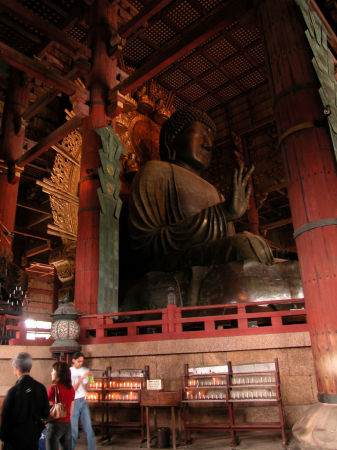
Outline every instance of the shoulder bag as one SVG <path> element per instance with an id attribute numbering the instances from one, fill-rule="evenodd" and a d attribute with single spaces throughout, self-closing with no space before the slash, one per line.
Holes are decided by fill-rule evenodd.
<path id="1" fill-rule="evenodd" d="M 50 422 L 55 420 L 58 419 L 65 418 L 67 415 L 67 413 L 66 406 L 61 402 L 60 401 L 59 389 L 56 383 L 55 388 L 55 402 L 50 408 L 50 412 L 49 416 L 46 420 L 46 422 Z"/>

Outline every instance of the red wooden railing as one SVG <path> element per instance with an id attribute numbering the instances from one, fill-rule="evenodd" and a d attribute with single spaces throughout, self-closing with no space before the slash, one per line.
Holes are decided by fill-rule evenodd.
<path id="1" fill-rule="evenodd" d="M 27 327 L 25 322 L 27 318 L 22 316 L 7 314 L 0 314 L 0 344 L 3 345 L 9 344 L 10 345 L 23 345 L 28 346 L 47 345 L 51 345 L 52 340 L 43 338 L 36 338 L 35 340 L 27 339 L 27 332 L 32 331 L 37 333 L 42 332 L 48 332 L 48 330 L 44 329 L 31 328 Z"/>
<path id="2" fill-rule="evenodd" d="M 292 300 L 268 301 L 253 303 L 223 304 L 206 306 L 184 307 L 169 305 L 164 309 L 125 312 L 82 316 L 79 320 L 81 331 L 80 344 L 93 344 L 119 342 L 134 342 L 175 339 L 264 334 L 307 331 L 306 314 L 304 306 L 304 299 L 290 299 Z M 27 340 L 26 335 L 28 330 L 25 325 L 24 318 L 6 315 L 6 320 L 10 322 L 5 327 L 10 345 L 51 345 L 51 340 L 42 338 L 34 340 Z"/>
<path id="3" fill-rule="evenodd" d="M 86 315 L 79 319 L 81 329 L 80 344 L 92 344 L 118 342 L 130 342 L 190 338 L 201 338 L 225 336 L 262 334 L 307 331 L 306 316 L 303 299 L 293 299 L 278 301 L 267 301 L 256 303 L 224 304 L 207 306 L 185 307 L 178 307 L 174 305 L 168 305 L 166 309 L 161 309 L 146 311 L 137 311 L 96 315 Z"/>

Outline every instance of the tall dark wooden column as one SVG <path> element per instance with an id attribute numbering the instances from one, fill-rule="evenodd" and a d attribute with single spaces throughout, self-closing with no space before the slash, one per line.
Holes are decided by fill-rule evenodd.
<path id="1" fill-rule="evenodd" d="M 111 120 L 106 113 L 108 91 L 116 84 L 116 60 L 109 57 L 108 53 L 110 37 L 117 32 L 117 3 L 106 0 L 97 0 L 91 5 L 89 23 L 89 44 L 92 50 L 92 68 L 87 81 L 87 87 L 90 91 L 90 114 L 84 121 L 82 130 L 83 134 L 81 169 L 79 193 L 78 238 L 77 243 L 76 260 L 75 305 L 78 311 L 88 314 L 97 314 L 99 267 L 99 202 L 96 189 L 100 186 L 98 175 L 98 168 L 100 164 L 98 149 L 102 147 L 101 138 L 93 131 L 97 128 L 107 126 Z"/>
<path id="2" fill-rule="evenodd" d="M 329 134 L 326 127 L 316 127 L 313 122 L 323 118 L 323 106 L 318 93 L 319 85 L 311 62 L 312 56 L 304 31 L 306 26 L 302 23 L 301 12 L 293 0 L 263 0 L 258 3 L 258 11 L 261 28 L 265 41 L 267 62 L 269 66 L 274 99 L 274 109 L 280 141 L 280 150 L 283 154 L 288 181 L 288 192 L 300 265 L 318 389 L 318 401 L 326 403 L 337 403 L 337 379 L 336 372 L 337 350 L 337 228 L 336 224 L 337 212 L 337 187 L 336 166 Z"/>
<path id="3" fill-rule="evenodd" d="M 2 135 L 0 151 L 0 159 L 4 160 L 3 171 L 0 170 L 0 227 L 4 230 L 8 230 L 11 234 L 14 230 L 16 209 L 19 181 L 22 169 L 16 167 L 14 162 L 22 155 L 25 135 L 25 124 L 21 120 L 21 116 L 26 109 L 28 104 L 29 94 L 28 84 L 26 75 L 16 69 L 11 68 L 10 71 L 9 83 L 4 107 L 4 111 L 2 125 Z M 0 232 L 0 245 L 4 253 L 8 255 L 11 253 L 12 239 L 11 235 L 4 236 Z"/>

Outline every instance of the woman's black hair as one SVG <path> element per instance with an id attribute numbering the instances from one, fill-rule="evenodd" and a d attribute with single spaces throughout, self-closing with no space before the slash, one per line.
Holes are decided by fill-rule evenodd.
<path id="1" fill-rule="evenodd" d="M 71 375 L 70 369 L 67 363 L 63 362 L 55 362 L 52 366 L 56 373 L 56 378 L 57 382 L 64 385 L 67 389 L 71 389 L 72 388 Z"/>

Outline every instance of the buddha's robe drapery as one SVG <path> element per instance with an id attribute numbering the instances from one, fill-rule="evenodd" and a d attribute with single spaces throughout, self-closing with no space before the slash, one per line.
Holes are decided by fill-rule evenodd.
<path id="1" fill-rule="evenodd" d="M 233 260 L 242 260 L 251 257 L 265 263 L 272 263 L 272 256 L 269 248 L 263 240 L 257 236 L 247 233 L 233 236 L 233 227 L 231 223 L 227 223 L 223 199 L 214 186 L 193 172 L 179 165 L 158 161 L 148 161 L 136 176 L 132 185 L 129 201 L 129 230 L 132 248 L 141 256 L 151 269 L 168 270 L 195 265 L 207 265 L 224 263 Z"/>

